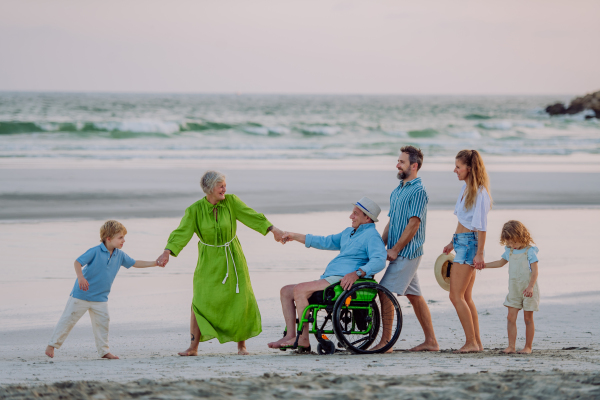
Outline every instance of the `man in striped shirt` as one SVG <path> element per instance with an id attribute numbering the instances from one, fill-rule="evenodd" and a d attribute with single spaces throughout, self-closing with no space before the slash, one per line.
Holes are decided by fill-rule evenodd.
<path id="1" fill-rule="evenodd" d="M 423 155 L 420 149 L 410 146 L 406 146 L 401 148 L 397 166 L 400 185 L 391 193 L 390 204 L 389 221 L 383 232 L 382 238 L 387 247 L 387 258 L 390 262 L 385 274 L 380 283 L 389 290 L 401 296 L 406 296 L 411 303 L 425 336 L 425 341 L 410 351 L 438 351 L 439 347 L 434 332 L 429 309 L 422 295 L 418 280 L 417 271 L 423 253 L 428 197 L 426 190 L 417 174 L 423 163 Z M 386 303 L 382 295 L 383 312 L 392 305 Z M 386 329 L 384 323 L 384 335 L 391 334 L 391 329 Z"/>

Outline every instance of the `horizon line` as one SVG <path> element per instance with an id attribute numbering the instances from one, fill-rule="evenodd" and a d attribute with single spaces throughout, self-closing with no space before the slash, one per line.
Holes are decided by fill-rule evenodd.
<path id="1" fill-rule="evenodd" d="M 262 92 L 224 91 L 220 92 L 166 91 L 136 91 L 76 90 L 8 90 L 0 89 L 0 93 L 62 94 L 116 94 L 155 95 L 220 95 L 243 96 L 255 96 L 259 95 L 276 96 L 436 96 L 441 97 L 464 96 L 468 97 L 487 96 L 584 96 L 590 93 L 597 92 L 593 90 L 582 94 L 574 93 L 472 93 L 392 93 L 370 92 L 269 92 Z"/>

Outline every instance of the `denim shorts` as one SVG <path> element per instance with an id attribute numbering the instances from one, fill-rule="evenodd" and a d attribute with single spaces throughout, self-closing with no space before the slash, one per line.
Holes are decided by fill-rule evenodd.
<path id="1" fill-rule="evenodd" d="M 456 255 L 453 262 L 457 264 L 465 264 L 473 266 L 474 265 L 473 260 L 477 252 L 478 246 L 478 234 L 475 232 L 466 232 L 466 233 L 453 234 L 453 244 Z"/>

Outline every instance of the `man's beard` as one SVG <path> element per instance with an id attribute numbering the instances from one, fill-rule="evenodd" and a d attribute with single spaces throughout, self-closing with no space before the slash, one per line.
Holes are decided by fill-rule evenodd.
<path id="1" fill-rule="evenodd" d="M 399 180 L 403 180 L 407 178 L 409 175 L 409 173 L 405 171 L 401 170 L 400 170 L 397 175 L 397 177 Z"/>

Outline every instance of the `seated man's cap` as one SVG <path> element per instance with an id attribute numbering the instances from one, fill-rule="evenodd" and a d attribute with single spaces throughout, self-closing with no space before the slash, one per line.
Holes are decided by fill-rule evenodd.
<path id="1" fill-rule="evenodd" d="M 380 207 L 372 200 L 367 197 L 363 197 L 357 202 L 352 204 L 360 209 L 375 222 L 378 222 L 378 218 L 377 218 L 381 211 Z"/>

